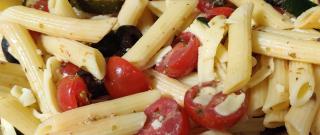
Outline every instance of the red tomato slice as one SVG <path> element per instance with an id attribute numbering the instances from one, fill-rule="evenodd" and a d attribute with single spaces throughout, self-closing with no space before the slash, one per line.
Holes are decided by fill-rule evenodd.
<path id="1" fill-rule="evenodd" d="M 151 105 L 144 111 L 147 116 L 147 120 L 144 126 L 137 135 L 187 135 L 189 131 L 189 121 L 183 109 L 180 109 L 180 108 L 176 101 L 170 98 L 162 98 L 157 101 Z"/>
<path id="2" fill-rule="evenodd" d="M 44 11 L 49 12 L 48 5 L 48 0 L 38 0 L 32 7 L 36 9 Z"/>
<path id="3" fill-rule="evenodd" d="M 247 110 L 248 102 L 247 95 L 244 102 L 245 103 L 242 103 L 241 107 L 235 112 L 227 116 L 220 115 L 219 113 L 215 112 L 214 108 L 221 103 L 227 98 L 227 95 L 226 95 L 221 92 L 213 96 L 211 100 L 207 106 L 204 106 L 200 104 L 196 103 L 193 102 L 193 100 L 197 95 L 200 91 L 198 86 L 195 86 L 189 90 L 188 91 L 185 96 L 184 104 L 184 108 L 193 121 L 207 128 L 221 130 L 225 130 L 231 127 L 237 123 L 245 114 Z M 206 84 L 202 87 L 208 86 L 210 85 Z"/>
<path id="4" fill-rule="evenodd" d="M 151 85 L 150 84 L 149 80 L 146 75 L 127 61 L 118 56 L 114 56 L 109 59 L 109 60 L 107 64 L 106 73 L 104 83 L 109 93 L 113 98 L 117 98 L 149 90 Z"/>
<path id="5" fill-rule="evenodd" d="M 209 10 L 205 11 L 205 13 L 206 15 L 209 20 L 214 17 L 218 15 L 223 15 L 227 17 L 228 17 L 233 13 L 234 9 L 229 7 L 216 7 L 214 8 L 213 8 Z"/>
<path id="6" fill-rule="evenodd" d="M 89 104 L 88 92 L 87 87 L 83 79 L 77 76 L 67 76 L 60 80 L 60 81 L 57 88 L 57 97 L 59 105 L 63 112 L 64 111 L 65 111 Z"/>
<path id="7" fill-rule="evenodd" d="M 61 66 L 61 73 L 66 76 L 71 75 L 77 75 L 75 74 L 81 70 L 78 66 L 77 66 L 69 62 L 65 63 L 64 62 Z"/>
<path id="8" fill-rule="evenodd" d="M 195 69 L 197 65 L 198 55 L 198 49 L 200 45 L 200 43 L 198 39 L 191 33 L 189 32 L 185 32 L 187 33 L 183 33 L 177 38 L 181 40 L 174 46 L 174 47 L 164 58 L 160 63 L 161 64 L 157 65 L 155 69 L 160 72 L 165 74 L 170 77 L 177 78 L 182 77 L 189 74 L 190 73 Z"/>
<path id="9" fill-rule="evenodd" d="M 197 7 L 201 12 L 204 12 L 208 10 L 209 9 L 215 8 L 214 7 L 214 5 L 212 4 L 213 3 L 208 0 L 199 0 Z"/>

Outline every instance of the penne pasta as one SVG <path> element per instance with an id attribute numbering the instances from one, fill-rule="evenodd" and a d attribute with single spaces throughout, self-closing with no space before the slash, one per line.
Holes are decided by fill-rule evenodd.
<path id="1" fill-rule="evenodd" d="M 260 67 L 257 70 L 252 76 L 250 80 L 246 86 L 246 88 L 251 88 L 258 84 L 268 77 L 270 75 L 271 75 L 274 70 L 274 64 L 273 59 L 272 57 L 262 56 L 261 56 L 259 61 L 260 63 L 259 62 Z"/>
<path id="2" fill-rule="evenodd" d="M 252 49 L 254 53 L 256 53 L 273 57 L 290 60 L 305 62 L 309 63 L 320 64 L 320 54 L 318 53 L 320 50 L 320 43 L 315 41 L 312 41 L 300 40 L 267 32 L 253 31 L 253 45 Z"/>
<path id="3" fill-rule="evenodd" d="M 0 88 L 0 117 L 5 119 L 6 120 L 20 131 L 25 134 L 28 135 L 33 135 L 37 127 L 40 123 L 40 121 L 36 118 L 33 116 L 31 108 L 23 107 L 21 103 L 15 98 L 8 94 L 9 89 L 5 90 L 4 88 Z"/>
<path id="4" fill-rule="evenodd" d="M 273 110 L 271 111 L 267 113 L 266 113 L 263 123 L 264 126 L 270 128 L 274 128 L 279 127 L 284 125 L 284 120 L 286 113 L 287 115 L 288 110 Z"/>
<path id="5" fill-rule="evenodd" d="M 147 6 L 149 1 L 147 0 L 126 0 L 122 6 L 122 7 L 118 15 L 118 21 L 116 27 L 118 26 L 127 25 L 132 25 L 136 26 L 138 23 L 138 21 L 142 15 L 145 10 Z"/>
<path id="6" fill-rule="evenodd" d="M 93 104 L 74 109 L 66 112 L 55 115 L 50 118 L 40 125 L 36 133 L 52 133 L 69 129 L 73 127 L 80 127 L 84 126 L 92 121 L 97 120 L 108 118 L 114 116 L 122 115 L 131 113 L 144 111 L 144 109 L 157 100 L 161 97 L 160 91 L 155 90 L 151 90 L 153 91 L 149 91 L 141 93 L 112 100 Z"/>
<path id="7" fill-rule="evenodd" d="M 311 127 L 311 131 L 312 135 L 315 135 L 320 134 L 320 118 L 319 120 L 320 116 L 320 88 L 320 67 L 318 65 L 314 65 L 314 72 L 315 80 L 316 88 L 315 86 L 316 101 L 317 111 Z"/>
<path id="8" fill-rule="evenodd" d="M 293 26 L 293 24 L 289 21 L 290 20 L 279 13 L 279 12 L 270 5 L 263 0 L 230 0 L 231 2 L 239 7 L 239 6 L 244 4 L 250 1 L 250 2 L 254 4 L 253 17 L 258 26 L 268 26 L 280 29 L 285 29 L 292 28 Z"/>
<path id="9" fill-rule="evenodd" d="M 151 12 L 157 16 L 160 17 L 162 14 L 163 13 L 165 12 L 166 6 L 167 6 L 165 1 L 150 1 L 148 5 L 148 10 L 149 8 Z"/>
<path id="10" fill-rule="evenodd" d="M 18 85 L 23 87 L 30 88 L 30 87 L 29 83 L 21 66 L 17 64 L 9 63 L 0 61 L 0 85 L 3 86 L 10 88 L 14 86 L 14 85 Z"/>
<path id="11" fill-rule="evenodd" d="M 0 118 L 0 124 L 1 122 L 0 127 L 0 135 L 16 135 L 16 132 L 14 127 L 8 122 L 4 119 L 2 118 Z"/>
<path id="12" fill-rule="evenodd" d="M 21 5 L 22 3 L 22 1 L 20 0 L 10 0 L 8 1 L 1 1 L 0 8 L 0 12 L 5 9 L 9 7 L 17 5 Z"/>
<path id="13" fill-rule="evenodd" d="M 155 88 L 159 90 L 163 95 L 173 97 L 171 98 L 175 99 L 182 107 L 184 103 L 184 98 L 185 94 L 190 87 L 191 86 L 188 86 L 179 82 L 179 81 L 172 78 L 168 77 L 165 75 L 153 70 L 149 70 L 147 73 L 153 78 L 152 82 L 153 88 Z"/>
<path id="14" fill-rule="evenodd" d="M 169 45 L 165 47 L 158 51 L 158 53 L 152 57 L 148 63 L 143 69 L 147 69 L 157 65 L 158 64 L 160 64 L 163 59 L 172 49 L 171 45 Z"/>
<path id="15" fill-rule="evenodd" d="M 15 6 L 9 8 L 2 12 L 1 16 L 3 20 L 4 20 L 19 24 L 31 30 L 43 33 L 50 35 L 59 37 L 63 37 L 75 40 L 90 42 L 94 42 L 95 43 L 101 40 L 111 29 L 116 22 L 116 18 L 109 17 L 102 19 L 88 20 L 90 19 L 79 19 L 54 15 L 38 10 L 26 7 L 20 6 Z"/>
<path id="16" fill-rule="evenodd" d="M 193 73 L 192 73 L 186 76 L 179 79 L 179 81 L 186 85 L 190 86 L 191 87 L 199 84 L 198 75 L 199 74 L 195 72 Z"/>
<path id="17" fill-rule="evenodd" d="M 143 34 L 145 34 L 154 23 L 155 21 L 151 12 L 149 9 L 145 9 L 141 17 L 142 18 L 144 19 L 142 20 L 140 20 L 137 25 L 137 26 L 142 33 Z"/>
<path id="18" fill-rule="evenodd" d="M 228 60 L 228 52 L 226 48 L 226 47 L 221 44 L 219 44 L 218 48 L 217 46 L 217 51 L 215 57 L 220 63 L 226 63 Z"/>
<path id="19" fill-rule="evenodd" d="M 225 34 L 227 29 L 226 24 L 226 18 L 223 16 L 217 16 L 212 19 L 211 19 L 209 23 L 209 27 L 205 24 L 201 22 L 198 20 L 194 20 L 194 21 L 189 27 L 187 30 L 194 34 L 199 40 L 201 44 L 201 45 L 198 49 L 198 73 L 199 81 L 200 83 L 205 82 L 211 81 L 215 79 L 214 66 L 214 62 L 217 49 L 218 46 L 223 38 L 224 34 Z"/>
<path id="20" fill-rule="evenodd" d="M 95 135 L 99 134 L 100 135 L 129 135 L 138 133 L 139 130 L 143 127 L 145 122 L 147 118 L 143 112 L 137 112 L 139 113 L 134 113 L 125 115 L 99 119 L 98 120 L 94 119 L 89 122 L 89 123 L 76 126 L 72 127 L 69 128 L 64 130 L 51 132 L 36 130 L 38 131 L 34 134 L 37 135 L 49 134 L 62 135 L 71 134 L 82 135 L 86 135 L 90 134 Z M 38 126 L 41 130 L 42 126 L 42 125 Z"/>
<path id="21" fill-rule="evenodd" d="M 314 77 L 313 68 L 311 64 L 299 62 L 298 62 L 293 61 L 289 62 L 289 97 L 291 106 L 300 106 L 306 103 L 310 99 L 314 92 L 315 86 L 315 82 Z"/>
<path id="22" fill-rule="evenodd" d="M 77 16 L 71 5 L 68 0 L 48 0 L 48 5 L 49 13 L 54 14 L 59 16 L 70 17 L 77 18 Z"/>
<path id="23" fill-rule="evenodd" d="M 310 130 L 312 122 L 315 117 L 317 109 L 316 102 L 314 99 L 311 99 L 305 104 L 301 106 L 297 107 L 291 107 L 289 111 L 285 117 L 285 124 L 288 134 L 297 135 L 309 135 Z"/>
<path id="24" fill-rule="evenodd" d="M 240 121 L 234 126 L 229 130 L 233 133 L 246 132 L 259 132 L 264 130 L 263 123 L 263 118 L 248 118 L 250 119 Z"/>
<path id="25" fill-rule="evenodd" d="M 253 4 L 244 4 L 234 11 L 228 20 L 229 24 L 228 47 L 228 59 L 227 74 L 224 88 L 223 93 L 231 93 L 236 91 L 242 88 L 249 82 L 251 74 L 252 69 L 252 62 L 251 39 L 251 19 L 253 7 Z M 243 33 L 240 36 L 239 33 Z"/>
<path id="26" fill-rule="evenodd" d="M 289 90 L 288 81 L 288 66 L 286 61 L 284 60 L 278 59 L 274 59 L 275 69 L 274 67 L 274 72 L 269 76 L 268 91 L 266 99 L 262 109 L 265 113 L 269 113 L 272 110 L 283 110 L 288 108 L 289 106 L 289 93 L 288 88 Z"/>
<path id="27" fill-rule="evenodd" d="M 46 102 L 44 94 L 43 83 L 43 70 L 45 66 L 42 58 L 37 51 L 38 50 L 39 50 L 36 46 L 32 38 L 27 30 L 21 26 L 17 24 L 4 22 L 1 22 L 0 25 L 1 30 L 11 46 L 12 46 L 17 53 L 18 57 L 18 59 L 26 75 L 30 85 L 33 92 L 37 98 L 40 108 L 43 113 L 50 113 L 50 111 Z"/>
<path id="28" fill-rule="evenodd" d="M 42 44 L 44 48 L 47 52 L 52 54 L 58 58 L 59 59 L 70 62 L 80 67 L 89 72 L 95 77 L 98 79 L 103 79 L 105 75 L 105 60 L 102 54 L 96 49 L 83 44 L 79 42 L 67 39 L 61 38 L 53 37 L 42 35 L 41 38 Z"/>
<path id="29" fill-rule="evenodd" d="M 248 90 L 249 94 L 248 95 L 249 99 L 248 110 L 248 115 L 252 117 L 258 116 L 262 116 L 264 113 L 262 112 L 262 108 L 265 102 L 268 90 L 268 79 L 266 79 L 264 80 L 255 86 L 251 88 Z"/>
<path id="30" fill-rule="evenodd" d="M 277 34 L 279 35 L 288 37 L 296 39 L 304 40 L 308 40 L 317 41 L 320 37 L 320 33 L 318 32 L 304 32 L 300 30 L 285 30 L 277 29 L 270 27 L 260 27 L 255 30 L 269 33 Z"/>
<path id="31" fill-rule="evenodd" d="M 193 11 L 195 7 L 197 2 L 194 0 L 186 0 L 184 1 L 175 1 L 155 23 L 148 31 L 145 35 L 140 38 L 137 42 L 123 57 L 125 59 L 130 62 L 134 65 L 139 68 L 143 68 L 147 63 L 166 42 L 172 37 L 173 37 L 176 32 L 183 24 L 184 20 L 186 20 L 188 16 L 190 16 Z M 178 11 L 175 9 L 179 9 Z"/>
<path id="32" fill-rule="evenodd" d="M 295 24 L 294 24 L 296 28 L 301 28 L 305 29 L 312 28 L 319 29 L 320 27 L 320 21 L 319 23 L 320 17 L 319 18 L 320 12 L 320 7 L 318 6 L 311 8 L 307 10 L 300 15 L 295 22 Z"/>

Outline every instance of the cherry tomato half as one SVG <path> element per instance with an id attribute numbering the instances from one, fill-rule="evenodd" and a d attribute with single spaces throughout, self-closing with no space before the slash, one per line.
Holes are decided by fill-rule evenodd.
<path id="1" fill-rule="evenodd" d="M 62 74 L 65 76 L 72 75 L 77 75 L 75 74 L 81 70 L 78 66 L 77 66 L 69 62 L 65 63 L 64 62 L 61 66 L 61 70 L 60 68 Z"/>
<path id="2" fill-rule="evenodd" d="M 246 113 L 248 104 L 247 96 L 239 109 L 233 113 L 229 115 L 225 116 L 219 114 L 219 113 L 215 112 L 214 108 L 221 103 L 227 98 L 227 95 L 226 95 L 221 92 L 213 96 L 207 106 L 206 106 L 193 102 L 194 99 L 198 94 L 200 90 L 199 86 L 195 86 L 188 90 L 185 96 L 184 104 L 184 108 L 193 121 L 207 128 L 220 130 L 224 130 L 229 128 L 236 124 L 242 117 Z M 205 87 L 210 85 L 204 85 L 201 87 Z"/>
<path id="3" fill-rule="evenodd" d="M 149 80 L 146 75 L 127 61 L 118 56 L 114 56 L 109 59 L 107 63 L 106 74 L 104 82 L 105 86 L 107 89 L 112 98 L 117 98 L 137 93 L 145 91 L 149 89 L 151 85 L 150 84 Z"/>
<path id="4" fill-rule="evenodd" d="M 165 74 L 170 77 L 177 78 L 182 77 L 190 73 L 195 69 L 197 65 L 198 55 L 198 49 L 200 45 L 200 43 L 198 39 L 191 33 L 189 32 L 185 32 L 187 33 L 182 33 L 178 38 L 178 42 L 174 47 L 155 68 L 158 71 Z"/>
<path id="5" fill-rule="evenodd" d="M 48 5 L 48 0 L 38 0 L 32 7 L 36 9 L 44 11 L 49 12 Z"/>
<path id="6" fill-rule="evenodd" d="M 144 126 L 137 135 L 187 135 L 189 130 L 189 122 L 187 117 L 183 109 L 180 108 L 176 101 L 170 98 L 161 98 L 147 108 L 144 111 L 147 116 L 147 120 Z"/>
<path id="7" fill-rule="evenodd" d="M 81 77 L 77 76 L 67 76 L 60 80 L 60 81 L 57 88 L 57 97 L 59 105 L 62 110 L 62 111 L 66 111 L 72 109 L 89 104 L 88 92 L 87 87 L 84 81 Z"/>

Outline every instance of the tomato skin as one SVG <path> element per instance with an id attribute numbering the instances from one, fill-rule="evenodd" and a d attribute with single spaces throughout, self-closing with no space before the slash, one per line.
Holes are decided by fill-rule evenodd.
<path id="1" fill-rule="evenodd" d="M 49 12 L 48 5 L 48 0 L 38 0 L 32 7 L 36 9 L 44 11 Z"/>
<path id="2" fill-rule="evenodd" d="M 76 75 L 78 71 L 79 72 L 81 69 L 79 67 L 69 62 L 65 63 L 64 62 L 61 66 L 60 72 L 65 76 L 72 75 Z"/>
<path id="3" fill-rule="evenodd" d="M 174 47 L 155 68 L 157 71 L 165 74 L 170 77 L 175 78 L 183 77 L 183 76 L 187 75 L 193 71 L 197 66 L 198 54 L 198 49 L 200 45 L 200 43 L 198 39 L 191 33 L 190 32 L 186 32 L 181 34 L 178 39 L 180 40 Z"/>
<path id="4" fill-rule="evenodd" d="M 233 13 L 234 9 L 229 7 L 217 7 L 213 8 L 209 10 L 208 9 L 205 13 L 208 20 L 209 18 L 209 20 L 214 17 L 218 15 L 225 15 L 223 16 L 228 17 Z"/>
<path id="5" fill-rule="evenodd" d="M 106 74 L 104 82 L 105 86 L 107 89 L 112 98 L 117 98 L 149 90 L 151 85 L 149 80 L 145 74 L 127 61 L 117 56 L 113 56 L 112 58 L 111 56 L 107 63 Z"/>
<path id="6" fill-rule="evenodd" d="M 69 110 L 82 106 L 90 104 L 90 100 L 89 102 L 87 87 L 84 81 L 81 77 L 77 76 L 67 76 L 60 80 L 60 81 L 57 88 L 57 95 L 58 103 L 62 111 L 66 111 Z"/>
<path id="7" fill-rule="evenodd" d="M 224 116 L 217 113 L 214 109 L 217 105 L 223 102 L 227 97 L 227 95 L 226 95 L 221 92 L 215 95 L 211 98 L 211 100 L 207 106 L 204 106 L 200 104 L 192 102 L 194 101 L 192 100 L 196 97 L 200 90 L 200 87 L 196 86 L 195 86 L 188 90 L 185 96 L 184 104 L 184 108 L 189 116 L 190 116 L 192 120 L 206 128 L 220 130 L 225 130 L 230 128 L 236 124 L 245 114 L 247 110 L 248 102 L 247 95 L 244 102 L 239 109 L 235 112 L 227 116 Z M 202 87 L 209 86 L 208 84 L 202 86 Z"/>
<path id="8" fill-rule="evenodd" d="M 147 120 L 144 126 L 137 135 L 163 135 L 167 134 L 174 135 L 187 135 L 189 132 L 189 121 L 187 116 L 183 109 L 179 107 L 179 106 L 176 101 L 170 98 L 165 97 L 158 100 L 147 108 L 144 111 L 147 116 Z M 162 117 L 163 118 L 161 122 L 162 123 L 160 127 L 156 129 L 152 126 L 152 123 L 156 120 L 162 119 L 160 118 Z"/>

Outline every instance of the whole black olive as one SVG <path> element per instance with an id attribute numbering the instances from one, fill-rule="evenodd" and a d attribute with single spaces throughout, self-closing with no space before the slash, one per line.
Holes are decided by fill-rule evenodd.
<path id="1" fill-rule="evenodd" d="M 105 57 L 109 57 L 113 55 L 119 50 L 121 49 L 119 45 L 119 44 L 116 34 L 112 31 L 108 33 L 102 40 L 97 43 L 92 45 L 91 47 L 98 49 L 103 55 Z"/>
<path id="2" fill-rule="evenodd" d="M 120 27 L 119 27 L 117 31 L 116 30 L 116 35 L 117 35 L 120 45 L 120 46 L 123 50 L 127 50 L 127 49 L 132 47 L 142 36 L 142 34 L 138 28 L 134 26 L 129 25 L 125 25 Z"/>
<path id="3" fill-rule="evenodd" d="M 99 80 L 93 77 L 90 73 L 83 70 L 81 70 L 77 72 L 77 76 L 78 75 L 82 78 L 83 78 L 86 83 L 88 90 L 90 93 L 91 94 L 90 99 L 95 99 L 99 97 L 107 95 L 107 91 L 104 85 L 104 81 L 103 80 Z"/>
<path id="4" fill-rule="evenodd" d="M 8 41 L 4 38 L 3 37 L 1 44 L 2 50 L 5 57 L 7 61 L 11 63 L 15 63 L 19 64 L 19 61 L 12 56 L 8 51 L 9 45 Z"/>
<path id="5" fill-rule="evenodd" d="M 125 0 L 69 0 L 69 1 L 72 5 L 73 6 L 81 10 L 89 13 L 98 14 L 117 14 L 121 8 Z"/>

